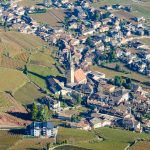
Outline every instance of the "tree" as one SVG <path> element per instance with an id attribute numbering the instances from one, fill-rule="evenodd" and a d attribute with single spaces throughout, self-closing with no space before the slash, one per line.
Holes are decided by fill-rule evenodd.
<path id="1" fill-rule="evenodd" d="M 45 120 L 44 113 L 44 107 L 42 105 L 38 113 L 38 120 L 40 121 L 44 121 Z"/>
<path id="2" fill-rule="evenodd" d="M 116 59 L 116 55 L 114 51 L 111 51 L 109 55 L 109 61 L 111 62 L 115 60 Z"/>
<path id="3" fill-rule="evenodd" d="M 38 108 L 36 104 L 34 102 L 33 104 L 31 113 L 31 117 L 33 121 L 36 121 L 37 120 Z"/>
<path id="4" fill-rule="evenodd" d="M 23 73 L 27 75 L 28 74 L 28 70 L 26 64 L 24 67 Z"/>
<path id="5" fill-rule="evenodd" d="M 132 83 L 131 79 L 130 78 L 126 78 L 125 83 L 123 84 L 125 88 L 130 89 L 131 89 Z"/>
<path id="6" fill-rule="evenodd" d="M 79 122 L 81 118 L 80 117 L 80 116 L 74 114 L 73 116 L 72 114 L 71 121 L 74 122 Z"/>
<path id="7" fill-rule="evenodd" d="M 76 98 L 77 102 L 77 104 L 81 104 L 82 100 L 82 98 L 80 94 L 78 94 Z"/>
<path id="8" fill-rule="evenodd" d="M 95 11 L 93 18 L 94 20 L 98 21 L 100 17 L 100 13 L 97 11 Z"/>
<path id="9" fill-rule="evenodd" d="M 45 105 L 44 108 L 44 121 L 48 121 L 49 117 L 50 117 L 49 114 L 49 110 L 47 105 Z"/>
<path id="10" fill-rule="evenodd" d="M 120 65 L 116 64 L 115 69 L 116 71 L 120 71 L 121 69 Z"/>
<path id="11" fill-rule="evenodd" d="M 122 86 L 122 81 L 123 83 L 122 77 L 118 76 L 115 76 L 114 80 L 114 84 L 117 86 Z"/>
<path id="12" fill-rule="evenodd" d="M 60 92 L 59 97 L 59 101 L 62 101 L 63 99 L 62 92 Z"/>
<path id="13" fill-rule="evenodd" d="M 93 46 L 93 43 L 91 37 L 88 37 L 86 40 L 86 44 L 91 47 Z"/>

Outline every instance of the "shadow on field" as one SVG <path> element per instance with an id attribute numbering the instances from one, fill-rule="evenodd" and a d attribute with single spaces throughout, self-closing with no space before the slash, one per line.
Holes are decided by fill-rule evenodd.
<path id="1" fill-rule="evenodd" d="M 28 71 L 28 73 L 29 73 L 40 78 L 45 80 L 47 78 L 43 76 L 31 71 Z"/>
<path id="2" fill-rule="evenodd" d="M 10 129 L 9 132 L 10 134 L 17 135 L 25 135 L 26 134 L 26 130 L 24 129 Z"/>
<path id="3" fill-rule="evenodd" d="M 25 120 L 31 120 L 31 117 L 29 113 L 15 112 L 9 112 L 7 113 L 15 117 Z"/>

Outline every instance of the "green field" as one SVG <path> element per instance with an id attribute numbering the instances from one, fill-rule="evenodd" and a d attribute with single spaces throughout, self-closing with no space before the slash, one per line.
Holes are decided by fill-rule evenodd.
<path id="1" fill-rule="evenodd" d="M 84 142 L 86 143 L 90 141 L 91 140 L 96 139 L 96 137 L 94 133 L 93 132 L 89 132 L 81 130 L 70 128 L 59 128 L 59 130 L 57 138 L 57 142 L 61 142 L 66 140 L 70 143 L 74 144 L 79 143 L 84 143 Z"/>
<path id="2" fill-rule="evenodd" d="M 67 146 L 61 146 L 53 149 L 56 150 L 89 150 L 87 149 L 75 146 L 65 145 Z"/>
<path id="3" fill-rule="evenodd" d="M 13 92 L 15 91 L 24 85 L 29 81 L 27 77 L 21 72 L 16 70 L 6 68 L 0 67 L 0 91 L 8 91 Z"/>
<path id="4" fill-rule="evenodd" d="M 144 139 L 150 140 L 150 138 L 149 134 L 142 134 L 128 131 L 124 130 L 108 128 L 104 127 L 106 128 L 101 128 L 97 129 L 93 132 L 84 131 L 77 129 L 63 128 L 59 128 L 58 136 L 57 138 L 57 142 L 61 142 L 65 140 L 67 140 L 68 144 L 72 144 L 76 146 L 74 146 L 66 145 L 55 148 L 55 150 L 71 150 L 69 149 L 76 150 L 80 150 L 78 149 L 85 150 L 124 150 L 125 147 L 130 143 L 139 138 Z M 53 141 L 52 139 L 24 138 L 20 135 L 13 135 L 9 133 L 11 132 L 5 131 L 0 131 L 0 150 L 5 150 L 8 148 L 11 150 L 16 150 L 39 149 L 45 147 L 47 143 L 52 143 Z M 149 144 L 149 142 L 141 142 L 131 147 L 131 149 L 136 150 L 148 150 Z M 96 135 L 98 135 L 104 139 L 103 141 L 99 141 L 95 140 L 97 139 Z M 144 149 L 139 149 L 143 147 Z"/>
<path id="5" fill-rule="evenodd" d="M 43 88 L 47 88 L 46 81 L 46 77 L 52 75 L 54 76 L 61 75 L 55 67 L 55 66 L 52 65 L 48 67 L 41 66 L 35 65 L 28 65 L 28 69 L 29 71 L 28 76 L 30 80 L 34 82 L 38 85 Z"/>
<path id="6" fill-rule="evenodd" d="M 34 100 L 38 100 L 37 99 L 44 96 L 45 95 L 41 93 L 35 85 L 31 83 L 28 83 L 14 93 L 14 96 L 17 101 L 22 104 L 30 104 L 34 102 Z"/>

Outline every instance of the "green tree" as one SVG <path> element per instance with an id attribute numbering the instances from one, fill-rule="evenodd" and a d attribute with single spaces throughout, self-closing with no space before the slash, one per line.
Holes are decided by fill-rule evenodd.
<path id="1" fill-rule="evenodd" d="M 114 84 L 117 86 L 122 86 L 122 81 L 123 83 L 122 77 L 118 76 L 115 76 L 114 80 Z"/>
<path id="2" fill-rule="evenodd" d="M 117 71 L 121 71 L 121 69 L 120 65 L 116 64 L 115 69 Z"/>
<path id="3" fill-rule="evenodd" d="M 24 67 L 23 73 L 27 75 L 28 74 L 28 70 L 26 64 Z"/>
<path id="4" fill-rule="evenodd" d="M 38 120 L 41 121 L 45 121 L 45 115 L 44 117 L 45 113 L 44 115 L 45 111 L 44 113 L 44 107 L 42 105 L 38 113 Z"/>
<path id="5" fill-rule="evenodd" d="M 71 120 L 73 122 L 79 122 L 81 119 L 81 117 L 77 115 L 73 114 L 75 115 L 72 115 Z"/>
<path id="6" fill-rule="evenodd" d="M 97 21 L 97 19 L 98 21 L 100 17 L 100 13 L 97 11 L 95 11 L 93 18 L 93 19 Z"/>
<path id="7" fill-rule="evenodd" d="M 77 102 L 77 104 L 81 104 L 82 100 L 82 98 L 80 94 L 78 94 L 76 98 Z"/>
<path id="8" fill-rule="evenodd" d="M 91 47 L 93 46 L 93 43 L 91 37 L 88 37 L 86 40 L 86 44 Z"/>
<path id="9" fill-rule="evenodd" d="M 115 60 L 116 58 L 116 56 L 115 51 L 111 51 L 109 55 L 109 61 L 111 62 Z"/>
<path id="10" fill-rule="evenodd" d="M 37 120 L 38 108 L 36 104 L 34 102 L 33 104 L 31 113 L 31 117 L 33 121 L 36 121 Z"/>
<path id="11" fill-rule="evenodd" d="M 61 93 L 60 91 L 59 97 L 59 101 L 63 101 L 62 91 Z"/>
<path id="12" fill-rule="evenodd" d="M 49 110 L 47 105 L 45 105 L 44 108 L 44 121 L 48 121 L 49 117 L 50 117 L 49 114 Z"/>

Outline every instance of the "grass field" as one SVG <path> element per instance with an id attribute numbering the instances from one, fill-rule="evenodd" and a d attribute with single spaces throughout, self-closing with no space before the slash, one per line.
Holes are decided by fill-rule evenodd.
<path id="1" fill-rule="evenodd" d="M 126 147 L 128 143 L 133 142 L 135 139 L 140 138 L 148 139 L 149 141 L 150 137 L 148 134 L 141 134 L 128 131 L 118 129 L 104 128 L 100 128 L 96 130 L 97 134 L 105 139 L 104 140 L 104 141 L 97 143 L 85 143 L 87 144 L 83 143 L 78 145 L 85 148 L 87 148 L 91 149 L 90 148 L 94 150 L 122 150 Z"/>
<path id="2" fill-rule="evenodd" d="M 96 138 L 95 134 L 93 132 L 89 132 L 76 129 L 70 128 L 59 128 L 58 136 L 57 137 L 57 141 L 60 142 L 66 140 L 70 143 L 74 144 L 79 143 L 83 143 L 81 142 L 85 143 L 83 142 L 87 143 L 87 142 Z"/>
<path id="3" fill-rule="evenodd" d="M 35 65 L 28 65 L 28 69 L 30 73 L 28 75 L 29 79 L 34 82 L 38 85 L 43 88 L 46 88 L 47 87 L 46 82 L 46 77 L 50 76 L 51 75 L 55 76 L 60 75 L 61 75 L 56 68 L 52 65 L 48 67 L 41 66 Z"/>
<path id="4" fill-rule="evenodd" d="M 138 143 L 131 147 L 130 150 L 149 150 L 150 148 L 150 142 L 138 142 Z"/>
<path id="5" fill-rule="evenodd" d="M 87 149 L 75 146 L 65 145 L 67 146 L 61 146 L 53 149 L 56 150 L 89 150 Z"/>
<path id="6" fill-rule="evenodd" d="M 108 128 L 104 127 L 106 128 L 100 128 L 95 130 L 95 133 L 93 132 L 88 132 L 76 129 L 72 129 L 60 128 L 58 134 L 57 141 L 60 142 L 66 140 L 70 143 L 77 146 L 88 149 L 97 150 L 122 150 L 130 143 L 139 138 L 150 140 L 150 136 L 147 134 L 142 134 L 129 131 L 125 130 Z M 94 139 L 97 139 L 96 136 L 97 135 L 101 137 L 105 140 L 102 141 L 98 141 Z M 96 135 L 94 134 L 96 133 Z M 59 148 L 57 149 L 59 150 Z M 93 142 L 94 141 L 96 142 Z"/>
<path id="7" fill-rule="evenodd" d="M 21 87 L 29 81 L 25 75 L 21 72 L 16 70 L 6 68 L 0 67 L 0 91 L 9 91 L 13 92 L 15 91 Z"/>
<path id="8" fill-rule="evenodd" d="M 7 149 L 13 145 L 19 140 L 21 139 L 21 136 L 17 135 L 13 135 L 11 134 L 7 131 L 0 131 L 0 150 L 6 150 Z"/>
<path id="9" fill-rule="evenodd" d="M 34 84 L 30 83 L 28 83 L 22 87 L 14 93 L 14 96 L 17 101 L 22 104 L 24 104 L 24 105 L 33 103 L 33 101 L 38 99 L 39 98 L 44 96 L 45 95 L 41 93 Z"/>

